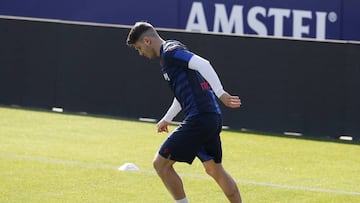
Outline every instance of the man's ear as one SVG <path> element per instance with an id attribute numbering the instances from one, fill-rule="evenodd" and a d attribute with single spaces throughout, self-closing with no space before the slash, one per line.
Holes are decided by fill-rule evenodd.
<path id="1" fill-rule="evenodd" d="M 147 36 L 146 35 L 143 39 L 143 42 L 147 45 L 151 45 L 151 38 Z"/>

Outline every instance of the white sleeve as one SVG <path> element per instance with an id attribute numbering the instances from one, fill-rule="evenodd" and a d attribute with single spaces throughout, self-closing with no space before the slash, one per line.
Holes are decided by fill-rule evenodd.
<path id="1" fill-rule="evenodd" d="M 223 87 L 215 71 L 209 61 L 197 55 L 194 55 L 190 60 L 188 65 L 190 69 L 197 70 L 206 80 L 209 83 L 215 94 L 218 98 L 225 92 L 223 89 Z"/>
<path id="2" fill-rule="evenodd" d="M 164 120 L 168 122 L 171 122 L 174 118 L 181 110 L 182 109 L 180 104 L 175 97 L 174 97 L 172 105 L 170 107 L 167 112 L 161 120 Z"/>

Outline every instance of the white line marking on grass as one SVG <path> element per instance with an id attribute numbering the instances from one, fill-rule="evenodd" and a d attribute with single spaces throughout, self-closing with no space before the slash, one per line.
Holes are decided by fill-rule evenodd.
<path id="1" fill-rule="evenodd" d="M 67 165 L 72 166 L 77 166 L 90 168 L 101 169 L 116 169 L 117 171 L 117 167 L 115 166 L 108 165 L 102 164 L 98 164 L 81 162 L 64 160 L 53 159 L 44 157 L 25 156 L 21 155 L 16 155 L 0 153 L 0 157 L 13 159 L 17 159 L 29 161 L 36 161 L 46 163 L 51 163 Z"/>
<path id="2" fill-rule="evenodd" d="M 237 180 L 236 182 L 245 184 L 260 185 L 258 186 L 273 187 L 287 189 L 299 190 L 306 191 L 320 192 L 329 193 L 341 194 L 348 195 L 360 195 L 360 192 L 354 192 L 338 190 L 327 189 L 321 188 L 317 188 L 301 186 L 297 186 L 281 184 L 267 183 L 263 182 L 259 182 L 248 180 Z"/>
<path id="3" fill-rule="evenodd" d="M 35 161 L 45 163 L 50 163 L 66 165 L 71 166 L 76 166 L 97 169 L 105 169 L 118 170 L 118 166 L 114 166 L 110 165 L 102 164 L 89 163 L 73 161 L 53 159 L 44 157 L 40 157 L 28 156 L 8 154 L 4 153 L 0 153 L 0 157 L 4 158 L 31 161 Z M 337 190 L 318 188 L 299 186 L 280 184 L 261 182 L 246 180 L 236 179 L 236 182 L 242 184 L 255 185 L 267 187 L 281 188 L 285 189 L 306 191 L 319 192 L 339 194 L 348 195 L 360 195 L 360 192 L 356 192 Z M 212 179 L 208 176 L 196 174 L 191 174 L 181 173 L 178 175 L 185 177 L 195 178 L 200 179 Z M 138 173 L 154 175 L 156 174 L 154 170 L 146 170 L 140 169 L 140 171 L 130 171 L 133 173 Z"/>

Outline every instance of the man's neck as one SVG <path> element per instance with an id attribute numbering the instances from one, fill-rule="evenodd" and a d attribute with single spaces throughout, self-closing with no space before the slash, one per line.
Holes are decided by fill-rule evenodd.
<path id="1" fill-rule="evenodd" d="M 155 41 L 155 46 L 156 54 L 159 58 L 160 56 L 160 52 L 161 54 L 160 50 L 162 46 L 162 44 L 166 41 L 160 38 L 159 39 Z"/>

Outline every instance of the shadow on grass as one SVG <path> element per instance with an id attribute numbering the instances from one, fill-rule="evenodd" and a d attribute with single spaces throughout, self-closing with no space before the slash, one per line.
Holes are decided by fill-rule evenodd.
<path id="1" fill-rule="evenodd" d="M 352 140 L 343 140 L 338 137 L 333 137 L 327 136 L 329 137 L 322 136 L 318 136 L 300 135 L 302 136 L 294 135 L 287 135 L 282 133 L 264 132 L 257 131 L 253 130 L 245 130 L 247 131 L 241 130 L 231 129 L 227 129 L 226 131 L 242 133 L 246 133 L 258 135 L 263 136 L 269 136 L 273 137 L 286 138 L 302 140 L 320 141 L 323 142 L 330 142 L 344 144 L 356 145 L 360 145 L 360 140 L 355 138 L 352 138 Z"/>

